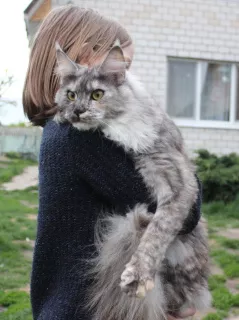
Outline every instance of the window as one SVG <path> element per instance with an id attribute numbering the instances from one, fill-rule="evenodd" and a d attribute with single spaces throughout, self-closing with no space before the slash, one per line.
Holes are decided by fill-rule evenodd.
<path id="1" fill-rule="evenodd" d="M 175 119 L 179 125 L 191 125 L 213 127 L 239 127 L 239 80 L 239 67 L 235 64 L 178 59 L 170 58 L 168 62 L 168 86 L 167 109 L 170 116 Z"/>
<path id="2" fill-rule="evenodd" d="M 236 88 L 237 94 L 237 100 L 236 107 L 237 105 L 236 112 L 236 120 L 239 120 L 239 67 L 237 67 L 237 81 L 238 79 L 237 84 L 237 90 Z"/>
<path id="3" fill-rule="evenodd" d="M 224 65 L 203 62 L 201 65 L 201 121 L 202 120 L 229 121 L 230 103 L 231 72 L 231 66 L 226 64 Z"/>
<path id="4" fill-rule="evenodd" d="M 196 80 L 195 76 L 196 70 L 196 62 L 178 61 L 175 60 L 169 63 L 169 77 L 170 81 L 169 85 L 168 106 L 168 110 L 169 114 L 173 117 L 180 118 L 194 118 L 195 108 L 195 88 Z"/>

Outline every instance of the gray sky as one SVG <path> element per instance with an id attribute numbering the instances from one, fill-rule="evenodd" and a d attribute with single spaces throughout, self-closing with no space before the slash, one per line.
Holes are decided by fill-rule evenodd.
<path id="1" fill-rule="evenodd" d="M 24 10 L 30 2 L 30 0 L 0 0 L 0 41 L 1 45 L 0 54 L 0 79 L 3 78 L 6 68 L 8 73 L 14 75 L 14 82 L 4 95 L 5 98 L 17 101 L 17 107 L 9 105 L 0 109 L 0 122 L 4 124 L 15 123 L 25 120 L 22 109 L 21 99 L 24 80 L 28 63 L 29 52 L 28 43 L 25 27 L 23 12 Z"/>

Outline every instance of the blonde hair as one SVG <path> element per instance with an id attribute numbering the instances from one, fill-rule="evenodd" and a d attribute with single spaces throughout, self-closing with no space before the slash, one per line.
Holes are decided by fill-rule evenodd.
<path id="1" fill-rule="evenodd" d="M 44 125 L 47 119 L 55 114 L 54 98 L 58 85 L 59 81 L 54 71 L 56 64 L 55 43 L 58 42 L 62 48 L 73 61 L 79 62 L 83 59 L 87 59 L 91 61 L 100 57 L 107 52 L 114 43 L 116 39 L 119 39 L 121 46 L 125 47 L 131 44 L 132 41 L 127 31 L 117 22 L 104 17 L 92 9 L 84 9 L 73 5 L 56 8 L 50 12 L 41 25 L 36 35 L 32 48 L 25 83 L 23 94 L 23 104 L 25 113 L 33 124 L 38 125 Z M 93 53 L 90 57 L 84 57 L 84 44 L 90 45 Z"/>

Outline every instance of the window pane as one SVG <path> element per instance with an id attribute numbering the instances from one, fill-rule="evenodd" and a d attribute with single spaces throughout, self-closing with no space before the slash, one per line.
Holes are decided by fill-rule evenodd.
<path id="1" fill-rule="evenodd" d="M 239 67 L 237 67 L 237 88 L 236 92 L 237 96 L 236 111 L 236 120 L 239 120 Z"/>
<path id="2" fill-rule="evenodd" d="M 195 80 L 196 66 L 196 62 L 177 60 L 169 60 L 168 87 L 168 107 L 167 109 L 170 116 L 180 118 L 194 118 L 195 102 Z"/>
<path id="3" fill-rule="evenodd" d="M 231 66 L 227 64 L 222 64 L 208 63 L 204 62 L 201 64 L 202 68 L 201 71 L 202 75 L 201 90 L 202 88 L 201 101 L 201 119 L 206 120 L 229 121 L 230 101 L 231 74 Z"/>

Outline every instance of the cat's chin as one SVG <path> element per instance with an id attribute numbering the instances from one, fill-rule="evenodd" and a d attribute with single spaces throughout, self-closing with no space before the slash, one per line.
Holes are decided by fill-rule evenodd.
<path id="1" fill-rule="evenodd" d="M 72 125 L 76 128 L 81 131 L 86 131 L 91 129 L 95 129 L 98 127 L 96 126 L 98 125 L 94 124 L 79 122 L 73 122 Z"/>

